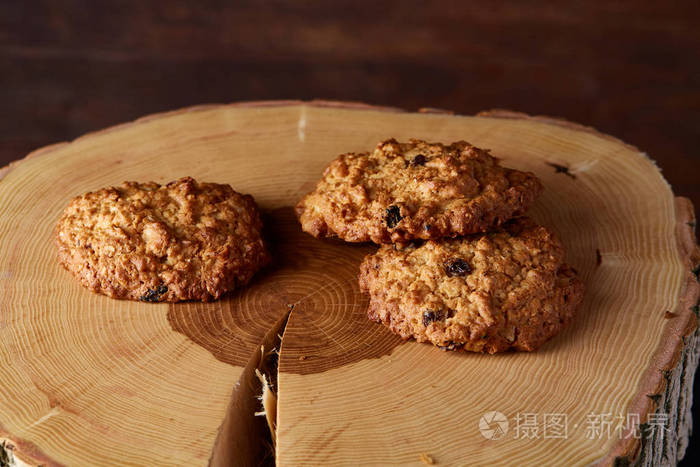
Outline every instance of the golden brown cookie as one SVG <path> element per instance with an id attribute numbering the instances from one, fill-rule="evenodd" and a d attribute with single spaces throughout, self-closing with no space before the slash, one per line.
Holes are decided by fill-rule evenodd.
<path id="1" fill-rule="evenodd" d="M 382 246 L 376 254 L 369 255 L 363 260 L 359 279 L 361 289 L 371 297 L 368 312 L 369 319 L 384 323 L 390 330 L 406 339 L 412 337 L 421 342 L 430 342 L 446 350 L 461 349 L 470 351 L 494 353 L 510 349 L 532 351 L 556 334 L 571 320 L 583 296 L 583 285 L 577 278 L 574 270 L 565 264 L 562 244 L 550 231 L 526 218 L 519 218 L 506 223 L 498 231 L 461 238 L 427 242 L 422 245 L 396 249 L 388 245 Z"/>
<path id="2" fill-rule="evenodd" d="M 229 185 L 197 182 L 188 177 L 166 184 L 125 182 L 122 186 L 102 189 L 84 194 L 73 199 L 65 209 L 57 225 L 56 238 L 60 263 L 87 288 L 114 298 L 131 299 L 149 302 L 192 300 L 208 301 L 247 283 L 256 271 L 269 260 L 261 235 L 262 225 L 253 197 L 235 192 Z"/>
<path id="3" fill-rule="evenodd" d="M 415 140 L 403 144 L 391 139 L 379 144 L 372 153 L 344 154 L 333 161 L 326 169 L 315 190 L 308 194 L 297 204 L 296 209 L 303 230 L 318 238 L 336 236 L 348 242 L 372 241 L 376 243 L 406 242 L 416 239 L 434 239 L 464 235 L 486 231 L 525 211 L 542 192 L 542 186 L 534 174 L 501 167 L 498 160 L 485 151 L 462 141 L 446 145 Z"/>

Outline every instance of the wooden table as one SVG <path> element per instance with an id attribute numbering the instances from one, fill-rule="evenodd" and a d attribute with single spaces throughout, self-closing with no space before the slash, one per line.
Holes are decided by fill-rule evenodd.
<path id="1" fill-rule="evenodd" d="M 700 203 L 700 154 L 694 146 L 700 139 L 700 35 L 696 33 L 700 4 L 689 1 L 672 5 L 661 2 L 563 5 L 503 2 L 483 4 L 398 2 L 391 1 L 361 5 L 351 1 L 311 4 L 286 2 L 207 5 L 157 1 L 106 6 L 104 2 L 38 2 L 0 3 L 0 166 L 23 156 L 31 150 L 150 113 L 207 102 L 286 98 L 356 100 L 411 109 L 429 106 L 470 114 L 488 108 L 503 107 L 535 114 L 555 115 L 593 126 L 645 150 L 658 163 L 677 195 L 689 197 L 697 207 Z"/>

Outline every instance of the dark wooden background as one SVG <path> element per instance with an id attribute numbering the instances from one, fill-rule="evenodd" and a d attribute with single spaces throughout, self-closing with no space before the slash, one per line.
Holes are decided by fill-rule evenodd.
<path id="1" fill-rule="evenodd" d="M 386 1 L 187 1 L 0 0 L 0 166 L 25 155 L 30 150 L 147 114 L 202 103 L 285 98 L 351 100 L 406 108 L 439 107 L 470 115 L 489 108 L 506 108 L 530 113 L 558 116 L 598 128 L 639 147 L 656 160 L 677 194 L 687 196 L 700 207 L 700 1 L 677 2 L 655 1 L 479 1 L 450 2 Z"/>

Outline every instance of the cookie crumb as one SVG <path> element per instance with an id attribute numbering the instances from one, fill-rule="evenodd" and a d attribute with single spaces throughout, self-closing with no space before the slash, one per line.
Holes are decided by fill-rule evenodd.
<path id="1" fill-rule="evenodd" d="M 419 459 L 420 457 L 421 462 L 427 465 L 435 465 L 436 463 L 433 457 L 426 453 L 420 453 Z"/>

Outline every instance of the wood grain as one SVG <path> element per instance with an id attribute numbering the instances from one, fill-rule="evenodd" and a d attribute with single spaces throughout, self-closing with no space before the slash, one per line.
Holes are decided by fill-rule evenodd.
<path id="1" fill-rule="evenodd" d="M 676 250 L 673 197 L 648 203 L 642 193 L 650 185 L 669 190 L 650 161 L 633 147 L 579 126 L 549 119 L 534 119 L 527 122 L 542 124 L 531 127 L 516 115 L 515 126 L 473 134 L 478 125 L 469 125 L 469 139 L 490 148 L 509 163 L 537 171 L 549 189 L 534 215 L 555 228 L 568 240 L 570 259 L 593 288 L 580 319 L 576 335 L 572 330 L 556 340 L 555 352 L 532 355 L 514 354 L 484 361 L 481 356 L 445 357 L 430 354 L 423 346 L 409 352 L 410 344 L 399 347 L 388 357 L 375 361 L 366 361 L 316 375 L 301 377 L 290 374 L 300 363 L 283 350 L 295 342 L 293 335 L 285 336 L 280 365 L 280 389 L 278 462 L 283 465 L 366 462 L 370 463 L 417 462 L 417 453 L 428 451 L 448 465 L 462 463 L 482 465 L 503 456 L 504 450 L 524 464 L 565 463 L 583 464 L 602 459 L 601 443 L 586 439 L 583 427 L 571 435 L 569 449 L 561 449 L 561 443 L 544 441 L 525 450 L 522 439 L 499 444 L 490 449 L 475 427 L 480 415 L 500 401 L 504 411 L 563 412 L 582 425 L 588 412 L 627 414 L 629 400 L 603 392 L 598 384 L 580 385 L 587 379 L 615 385 L 609 359 L 619 346 L 634 348 L 634 356 L 625 355 L 625 368 L 614 368 L 627 383 L 613 388 L 619 391 L 634 378 L 628 373 L 642 355 L 653 355 L 656 347 L 638 343 L 639 331 L 664 328 L 663 315 L 650 313 L 650 306 L 676 308 L 678 302 L 667 303 L 663 295 L 680 293 L 680 287 L 668 276 L 647 281 L 644 262 L 658 260 L 654 248 L 641 248 L 636 238 L 653 216 L 667 217 L 666 235 L 653 227 L 669 254 Z M 618 295 L 604 296 L 623 285 L 626 271 L 634 277 L 635 287 L 648 292 L 621 300 Z M 532 387 L 532 367 L 539 369 L 543 379 L 556 379 L 557 393 L 551 395 L 551 385 Z M 684 337 L 694 328 L 694 314 L 686 307 L 679 322 L 687 326 Z M 616 325 L 625 309 L 634 311 L 635 320 L 625 319 L 625 330 Z M 443 140 L 455 137 L 448 127 L 437 130 Z M 523 409 L 523 398 L 508 399 L 509 394 L 523 394 L 530 407 Z M 658 384 L 662 378 L 657 366 L 650 380 Z M 567 352 L 579 345 L 596 353 Z M 623 455 L 633 457 L 638 446 L 628 446 Z M 297 316 L 292 312 L 287 328 L 294 327 Z M 677 334 L 673 348 L 677 353 L 682 341 Z M 623 207 L 629 203 L 639 211 L 637 215 Z M 425 413 L 439 414 L 428 424 Z M 675 282 L 682 279 L 677 261 Z M 643 418 L 648 409 L 645 405 L 637 413 Z M 570 176 L 553 168 L 566 167 Z M 465 445 L 480 448 L 465 453 Z M 633 385 L 629 398 L 637 400 Z M 678 224 L 688 229 L 685 217 Z M 640 339 L 653 342 L 650 335 Z M 420 365 L 430 358 L 431 365 Z M 690 296 L 698 296 L 691 288 Z"/>
<path id="2" fill-rule="evenodd" d="M 217 434 L 251 403 L 234 403 L 246 394 L 230 389 L 245 379 L 263 340 L 287 316 L 279 358 L 276 454 L 278 465 L 419 463 L 423 452 L 443 465 L 487 463 L 505 456 L 520 465 L 611 463 L 617 458 L 653 459 L 659 455 L 682 456 L 688 433 L 688 396 L 697 361 L 696 306 L 698 289 L 690 270 L 700 260 L 691 234 L 692 210 L 688 202 L 678 201 L 654 164 L 633 147 L 588 129 L 506 113 L 471 118 L 440 113 L 408 113 L 333 103 L 276 102 L 195 108 L 149 117 L 41 151 L 5 170 L 0 185 L 0 307 L 0 379 L 7 382 L 0 398 L 0 438 L 11 445 L 14 457 L 33 463 L 123 465 L 203 465 L 209 461 Z M 573 326 L 536 353 L 490 356 L 440 352 L 427 345 L 398 341 L 380 326 L 363 319 L 364 297 L 357 293 L 356 272 L 361 257 L 373 248 L 313 240 L 299 232 L 289 208 L 314 182 L 327 162 L 339 152 L 366 150 L 387 136 L 448 141 L 463 139 L 490 149 L 509 166 L 535 171 L 547 189 L 532 211 L 534 218 L 558 231 L 567 248 L 568 262 L 578 269 L 587 286 L 586 300 Z M 166 181 L 185 175 L 231 185 L 254 195 L 266 213 L 266 231 L 278 261 L 244 290 L 212 304 L 156 305 L 112 300 L 86 292 L 56 265 L 51 240 L 53 225 L 65 203 L 75 194 L 128 179 Z M 571 424 L 584 421 L 587 413 L 639 414 L 642 420 L 659 407 L 655 400 L 668 400 L 677 417 L 666 441 L 618 443 L 616 439 L 590 440 L 571 426 L 567 440 L 485 440 L 476 429 L 479 418 L 488 409 L 505 414 L 566 412 Z"/>

